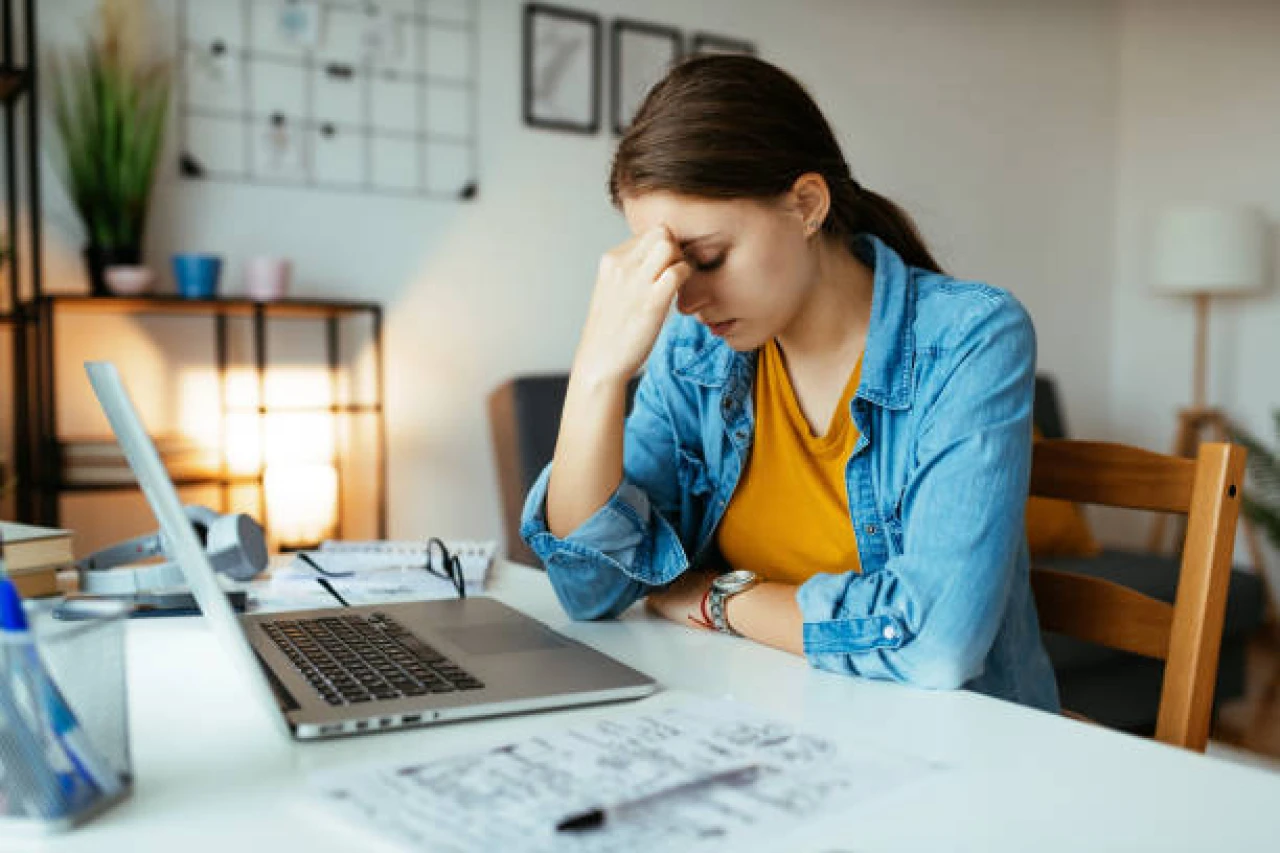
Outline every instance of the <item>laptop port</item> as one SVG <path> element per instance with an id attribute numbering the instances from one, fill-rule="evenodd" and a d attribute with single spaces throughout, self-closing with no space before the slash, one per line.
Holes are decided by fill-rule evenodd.
<path id="1" fill-rule="evenodd" d="M 357 731 L 362 731 L 367 729 L 368 725 L 368 721 L 361 720 L 356 722 L 355 727 Z"/>
<path id="2" fill-rule="evenodd" d="M 379 727 L 390 727 L 395 723 L 394 718 L 388 718 L 381 718 L 379 721 Z"/>
<path id="3" fill-rule="evenodd" d="M 415 714 L 410 715 L 404 715 L 402 718 L 402 724 L 409 724 L 416 723 L 421 721 L 421 715 Z"/>

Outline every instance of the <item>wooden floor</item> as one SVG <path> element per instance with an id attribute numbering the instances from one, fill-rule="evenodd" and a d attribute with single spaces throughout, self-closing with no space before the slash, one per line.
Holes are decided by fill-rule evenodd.
<path id="1" fill-rule="evenodd" d="M 1280 631 L 1273 630 L 1256 637 L 1250 644 L 1247 661 L 1246 696 L 1222 705 L 1212 735 L 1214 740 L 1248 752 L 1280 759 Z"/>

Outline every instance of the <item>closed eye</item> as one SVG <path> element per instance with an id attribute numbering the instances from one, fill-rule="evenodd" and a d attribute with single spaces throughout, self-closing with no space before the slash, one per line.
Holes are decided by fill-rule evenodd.
<path id="1" fill-rule="evenodd" d="M 701 261 L 691 260 L 691 264 L 697 271 L 704 272 L 709 272 L 717 269 L 722 266 L 726 258 L 726 254 L 722 254 L 718 257 L 707 261 Z"/>

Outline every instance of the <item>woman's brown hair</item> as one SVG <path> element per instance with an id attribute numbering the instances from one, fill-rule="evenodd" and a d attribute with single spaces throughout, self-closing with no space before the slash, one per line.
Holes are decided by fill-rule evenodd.
<path id="1" fill-rule="evenodd" d="M 813 172 L 823 176 L 831 192 L 831 207 L 822 227 L 826 233 L 846 241 L 859 232 L 873 234 L 897 252 L 908 265 L 934 271 L 941 271 L 909 216 L 893 201 L 861 186 L 853 177 L 828 122 L 804 88 L 784 70 L 754 57 L 738 55 L 709 55 L 681 61 L 648 93 L 616 151 L 608 183 L 612 203 L 620 206 L 623 195 L 662 190 L 703 198 L 774 198 L 788 191 L 802 174 Z"/>

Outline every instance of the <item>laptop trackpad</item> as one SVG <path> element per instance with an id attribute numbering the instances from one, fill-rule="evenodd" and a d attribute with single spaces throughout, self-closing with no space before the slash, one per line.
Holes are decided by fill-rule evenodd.
<path id="1" fill-rule="evenodd" d="M 482 655 L 551 649 L 561 647 L 566 644 L 553 633 L 536 625 L 520 624 L 493 623 L 472 626 L 444 629 L 441 633 L 469 655 Z"/>

